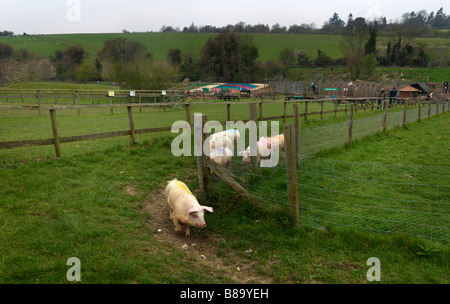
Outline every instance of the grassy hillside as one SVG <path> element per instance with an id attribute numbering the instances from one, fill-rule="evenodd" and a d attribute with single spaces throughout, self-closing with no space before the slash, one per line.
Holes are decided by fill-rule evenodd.
<path id="1" fill-rule="evenodd" d="M 183 50 L 192 50 L 198 53 L 209 37 L 216 35 L 214 34 L 167 33 L 110 33 L 106 34 L 100 33 L 98 34 L 61 34 L 34 36 L 0 37 L 0 42 L 7 43 L 17 49 L 23 48 L 40 56 L 48 56 L 54 54 L 55 51 L 66 48 L 71 45 L 82 45 L 94 57 L 102 47 L 105 40 L 121 37 L 142 42 L 153 54 L 157 58 L 164 58 L 170 48 L 179 48 Z M 318 48 L 334 59 L 342 56 L 339 46 L 339 42 L 340 36 L 334 35 L 285 34 L 250 34 L 259 50 L 259 59 L 263 61 L 270 60 L 277 60 L 280 52 L 283 48 L 302 49 L 307 51 L 311 58 L 316 58 Z M 449 44 L 448 39 L 434 38 L 421 38 L 419 43 L 425 43 L 432 54 L 444 54 L 448 55 Z M 378 42 L 378 47 L 384 47 L 388 38 L 383 36 Z"/>
<path id="2" fill-rule="evenodd" d="M 95 55 L 103 46 L 104 41 L 121 37 L 141 42 L 151 51 L 156 58 L 164 58 L 170 48 L 179 48 L 183 50 L 192 50 L 198 53 L 209 37 L 215 34 L 162 33 L 131 33 L 123 34 L 119 33 L 117 34 L 65 34 L 34 36 L 24 37 L 0 38 L 0 42 L 8 43 L 17 49 L 23 48 L 41 56 L 48 56 L 52 54 L 57 50 L 63 49 L 71 45 L 81 45 L 88 50 L 91 55 Z M 276 60 L 281 50 L 287 47 L 295 49 L 306 49 L 312 58 L 317 57 L 317 49 L 319 48 L 333 58 L 341 56 L 338 46 L 339 37 L 330 35 L 308 35 L 286 34 L 282 35 L 272 34 L 255 34 L 251 35 L 259 49 L 260 55 L 259 59 L 264 61 L 269 59 Z"/>

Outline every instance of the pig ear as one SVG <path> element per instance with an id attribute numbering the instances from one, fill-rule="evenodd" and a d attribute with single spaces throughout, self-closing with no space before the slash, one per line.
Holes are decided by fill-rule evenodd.
<path id="1" fill-rule="evenodd" d="M 197 207 L 191 207 L 188 212 L 188 214 L 194 213 L 200 211 Z"/>
<path id="2" fill-rule="evenodd" d="M 213 213 L 213 208 L 212 207 L 202 206 L 201 207 L 202 209 L 207 211 Z"/>

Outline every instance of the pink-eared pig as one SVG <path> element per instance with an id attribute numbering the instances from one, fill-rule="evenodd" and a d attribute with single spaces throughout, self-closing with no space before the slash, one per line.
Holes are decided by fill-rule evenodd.
<path id="1" fill-rule="evenodd" d="M 270 150 L 279 149 L 283 152 L 283 158 L 284 156 L 285 147 L 284 140 L 284 134 L 279 135 L 267 138 L 268 137 L 261 137 L 257 144 L 257 162 L 259 162 L 263 156 L 262 155 L 269 156 Z M 243 163 L 250 163 L 250 145 L 246 150 L 239 152 L 238 155 L 243 156 Z"/>
<path id="2" fill-rule="evenodd" d="M 191 192 L 185 183 L 184 183 L 175 179 L 167 183 L 165 193 L 170 210 L 170 219 L 172 219 L 175 226 L 175 230 L 178 232 L 182 232 L 184 224 L 185 228 L 185 235 L 188 239 L 190 236 L 190 227 L 202 228 L 206 227 L 206 223 L 204 219 L 204 211 L 213 212 L 213 208 L 205 206 L 201 206 L 198 202 L 196 198 Z"/>

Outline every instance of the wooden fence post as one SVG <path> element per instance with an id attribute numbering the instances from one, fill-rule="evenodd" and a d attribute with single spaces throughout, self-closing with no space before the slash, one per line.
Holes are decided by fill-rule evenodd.
<path id="1" fill-rule="evenodd" d="M 323 119 L 324 109 L 324 102 L 322 99 L 321 104 L 320 119 L 322 120 Z"/>
<path id="2" fill-rule="evenodd" d="M 439 114 L 439 103 L 436 99 L 435 105 L 436 103 L 436 116 L 440 115 Z"/>
<path id="3" fill-rule="evenodd" d="M 231 121 L 231 105 L 229 102 L 227 105 L 227 121 Z"/>
<path id="4" fill-rule="evenodd" d="M 405 100 L 404 103 L 404 107 L 402 119 L 402 126 L 405 126 L 406 124 L 407 107 L 407 100 Z"/>
<path id="5" fill-rule="evenodd" d="M 257 109 L 257 104 L 255 103 L 249 103 L 249 121 L 254 121 L 256 125 L 257 126 L 258 126 Z M 257 156 L 250 156 L 250 162 L 253 173 L 257 173 L 258 169 Z"/>
<path id="6" fill-rule="evenodd" d="M 263 104 L 261 101 L 259 104 L 259 121 L 263 121 Z"/>
<path id="7" fill-rule="evenodd" d="M 430 118 L 431 114 L 431 102 L 428 102 L 428 118 Z"/>
<path id="8" fill-rule="evenodd" d="M 382 130 L 383 132 L 386 131 L 387 125 L 387 113 L 388 105 L 388 101 L 386 98 L 383 102 L 383 112 L 384 110 L 383 115 L 383 121 Z"/>
<path id="9" fill-rule="evenodd" d="M 418 121 L 422 120 L 421 119 L 421 102 L 419 99 L 418 104 Z"/>
<path id="10" fill-rule="evenodd" d="M 301 130 L 301 126 L 299 112 L 299 106 L 296 102 L 294 105 L 293 103 L 294 122 L 295 122 L 294 127 L 295 125 L 295 145 L 296 163 L 299 164 L 300 164 L 300 142 Z"/>
<path id="11" fill-rule="evenodd" d="M 130 141 L 131 145 L 136 144 L 135 131 L 133 117 L 132 111 L 132 107 L 130 106 L 127 107 L 128 113 L 129 122 L 130 130 L 130 137 L 131 135 Z"/>
<path id="12" fill-rule="evenodd" d="M 37 90 L 37 98 L 39 110 L 39 116 L 41 116 L 41 103 L 40 90 Z"/>
<path id="13" fill-rule="evenodd" d="M 50 109 L 50 113 L 52 126 L 54 142 L 56 157 L 59 158 L 61 157 L 61 153 L 60 140 L 57 128 L 56 118 L 56 114 L 55 109 Z"/>
<path id="14" fill-rule="evenodd" d="M 337 117 L 337 111 L 339 100 L 338 100 L 334 102 L 335 109 L 334 110 L 334 115 L 336 119 Z"/>
<path id="15" fill-rule="evenodd" d="M 296 227 L 300 226 L 299 215 L 298 193 L 297 170 L 295 148 L 295 125 L 284 125 L 285 144 L 286 152 L 286 161 L 287 183 L 287 188 L 288 202 L 289 212 L 293 219 Z"/>
<path id="16" fill-rule="evenodd" d="M 350 144 L 352 143 L 352 131 L 353 127 L 354 111 L 355 106 L 353 102 L 351 105 L 350 112 L 349 123 L 347 139 L 347 143 Z"/>
<path id="17" fill-rule="evenodd" d="M 308 101 L 306 101 L 305 104 L 305 114 L 304 112 L 305 121 L 309 120 L 308 119 Z"/>
<path id="18" fill-rule="evenodd" d="M 113 98 L 114 97 L 110 96 L 110 105 L 112 105 L 113 105 Z M 113 113 L 113 107 L 111 106 L 110 110 L 111 112 L 112 115 Z"/>
<path id="19" fill-rule="evenodd" d="M 210 193 L 211 183 L 211 172 L 207 164 L 207 157 L 203 150 L 203 143 L 207 137 L 203 130 L 205 125 L 207 121 L 207 115 L 201 115 L 201 137 L 197 137 L 194 136 L 196 141 L 196 145 L 201 151 L 200 155 L 197 158 L 197 167 L 199 183 L 199 187 L 202 199 L 207 199 Z M 200 115 L 195 114 L 193 115 L 199 117 Z M 195 117 L 194 120 L 195 122 Z"/>
<path id="20" fill-rule="evenodd" d="M 138 97 L 138 101 L 141 106 L 142 100 L 141 92 L 139 90 Z M 140 107 L 140 112 L 142 112 L 142 107 Z"/>
<path id="21" fill-rule="evenodd" d="M 76 91 L 76 100 L 78 108 L 77 111 L 78 109 L 78 115 L 82 115 L 81 114 L 80 104 L 79 91 Z"/>
<path id="22" fill-rule="evenodd" d="M 283 121 L 285 124 L 287 117 L 287 102 L 284 102 L 284 110 Z"/>
<path id="23" fill-rule="evenodd" d="M 190 126 L 191 124 L 191 117 L 190 104 L 185 104 L 186 116 L 186 121 L 187 121 Z"/>

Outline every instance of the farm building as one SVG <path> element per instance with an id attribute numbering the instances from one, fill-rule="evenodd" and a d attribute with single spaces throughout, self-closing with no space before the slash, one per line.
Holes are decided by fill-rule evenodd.
<path id="1" fill-rule="evenodd" d="M 420 90 L 411 86 L 407 86 L 403 88 L 398 92 L 400 92 L 399 97 L 404 98 L 418 97 Z"/>
<path id="2" fill-rule="evenodd" d="M 413 84 L 410 86 L 419 90 L 419 95 L 427 95 L 433 92 L 432 91 L 432 90 L 428 84 L 422 82 L 414 84 Z"/>

